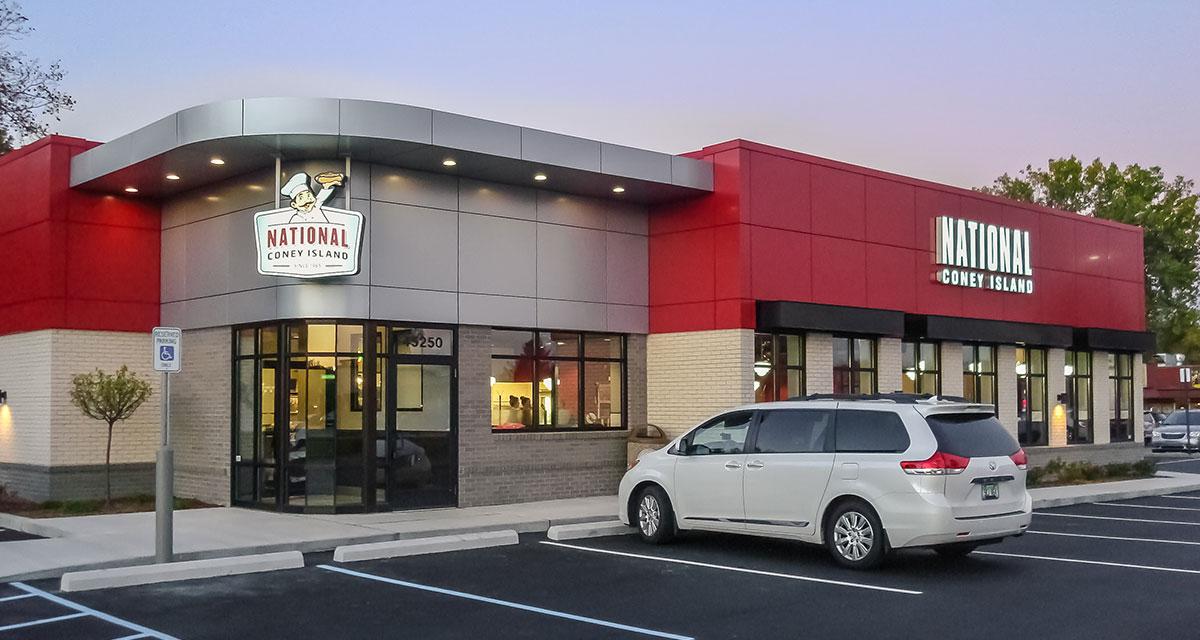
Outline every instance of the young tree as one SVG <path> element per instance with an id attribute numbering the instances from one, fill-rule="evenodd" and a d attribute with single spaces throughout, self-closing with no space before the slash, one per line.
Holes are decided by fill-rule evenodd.
<path id="1" fill-rule="evenodd" d="M 73 404 L 79 408 L 84 415 L 107 423 L 107 440 L 105 462 L 106 490 L 106 506 L 111 502 L 111 483 L 110 479 L 111 449 L 114 425 L 118 422 L 128 419 L 150 396 L 152 392 L 148 383 L 123 365 L 116 374 L 108 374 L 98 369 L 92 373 L 74 375 L 71 396 Z"/>
<path id="2" fill-rule="evenodd" d="M 20 5 L 12 0 L 0 0 L 0 153 L 4 153 L 23 138 L 45 136 L 48 130 L 44 120 L 48 118 L 58 119 L 61 112 L 71 109 L 75 103 L 74 99 L 59 89 L 59 85 L 66 74 L 57 60 L 43 67 L 39 61 L 13 50 L 13 42 L 25 36 L 32 30 L 27 24 L 28 20 L 21 12 Z"/>
<path id="3" fill-rule="evenodd" d="M 1190 361 L 1200 357 L 1200 313 L 1196 308 L 1200 284 L 1197 266 L 1200 227 L 1194 183 L 1179 176 L 1167 181 L 1160 167 L 1144 168 L 1136 164 L 1121 168 L 1112 163 L 1106 164 L 1097 159 L 1086 165 L 1074 156 L 1049 160 L 1046 169 L 1027 166 L 1014 177 L 1006 173 L 979 191 L 1144 227 L 1144 243 L 1147 326 L 1156 333 L 1160 351 L 1187 353 Z"/>

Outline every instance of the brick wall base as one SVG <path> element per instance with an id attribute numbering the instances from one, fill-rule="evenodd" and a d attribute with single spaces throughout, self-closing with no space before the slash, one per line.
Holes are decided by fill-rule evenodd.
<path id="1" fill-rule="evenodd" d="M 0 485 L 19 497 L 36 502 L 93 499 L 105 498 L 105 465 L 80 465 L 45 467 L 46 466 L 0 463 Z M 123 497 L 154 494 L 155 485 L 154 478 L 155 468 L 154 463 L 134 463 L 130 464 L 113 464 L 111 468 L 112 497 Z"/>
<path id="2" fill-rule="evenodd" d="M 1025 448 L 1031 467 L 1040 467 L 1056 458 L 1066 462 L 1086 461 L 1099 465 L 1114 463 L 1130 463 L 1137 462 L 1149 456 L 1150 450 L 1140 442 L 1134 443 L 1115 443 L 1099 445 L 1080 445 L 1060 447 L 1031 447 Z"/>

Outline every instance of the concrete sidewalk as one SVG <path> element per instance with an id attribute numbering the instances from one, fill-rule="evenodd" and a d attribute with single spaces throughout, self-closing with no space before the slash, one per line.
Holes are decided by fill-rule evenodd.
<path id="1" fill-rule="evenodd" d="M 594 497 L 486 507 L 438 509 L 385 513 L 332 515 L 287 514 L 238 508 L 215 508 L 178 511 L 175 515 L 175 548 L 177 561 L 293 550 L 304 552 L 330 551 L 341 545 L 505 528 L 524 533 L 545 531 L 552 525 L 611 520 L 615 519 L 615 496 Z M 152 563 L 154 554 L 154 512 L 42 519 L 27 519 L 0 513 L 0 526 L 50 537 L 46 539 L 0 543 L 0 582 L 57 577 L 65 572 Z"/>
<path id="2" fill-rule="evenodd" d="M 318 515 L 290 514 L 235 508 L 216 508 L 179 511 L 175 517 L 175 548 L 178 561 L 294 550 L 305 552 L 329 551 L 340 545 L 511 528 L 522 533 L 544 532 L 553 525 L 616 520 L 616 500 L 614 495 L 499 506 L 364 514 Z M 0 513 L 0 526 L 49 537 L 44 539 L 0 543 L 0 582 L 56 577 L 66 572 L 152 563 L 154 551 L 154 513 L 140 513 L 29 520 Z M 1187 491 L 1200 491 L 1200 474 L 1161 472 L 1155 478 L 1074 486 L 1030 489 L 1036 509 L 1088 502 L 1114 500 Z"/>

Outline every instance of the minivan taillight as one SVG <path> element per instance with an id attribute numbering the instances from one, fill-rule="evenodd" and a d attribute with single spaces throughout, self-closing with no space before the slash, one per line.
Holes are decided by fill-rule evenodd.
<path id="1" fill-rule="evenodd" d="M 1011 460 L 1015 463 L 1020 470 L 1027 470 L 1028 464 L 1028 460 L 1026 452 L 1022 448 L 1010 456 Z"/>
<path id="2" fill-rule="evenodd" d="M 904 461 L 899 464 L 905 473 L 913 475 L 950 475 L 962 473 L 970 462 L 969 458 L 938 451 L 924 461 Z"/>

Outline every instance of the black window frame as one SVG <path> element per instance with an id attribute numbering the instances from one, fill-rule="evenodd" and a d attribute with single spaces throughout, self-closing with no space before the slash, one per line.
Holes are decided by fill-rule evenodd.
<path id="1" fill-rule="evenodd" d="M 837 362 L 832 362 L 833 386 L 834 393 L 855 394 L 862 394 L 866 395 L 878 393 L 878 338 L 873 336 L 834 334 L 831 340 L 847 340 L 848 367 L 840 368 Z M 858 365 L 856 356 L 858 352 L 857 345 L 858 340 L 866 340 L 870 345 L 872 367 L 862 367 Z M 871 388 L 867 390 L 855 387 L 858 383 L 860 374 L 866 372 L 871 374 Z M 840 370 L 849 375 L 849 388 L 839 391 L 837 385 Z"/>
<path id="2" fill-rule="evenodd" d="M 1080 350 L 1066 350 L 1064 358 L 1064 375 L 1066 387 L 1067 444 L 1093 444 L 1095 436 L 1095 411 L 1092 352 Z M 1078 399 L 1082 388 L 1086 388 L 1088 422 L 1084 428 L 1087 437 L 1081 438 L 1079 434 L 1081 430 L 1078 415 Z M 1080 374 L 1079 362 L 1086 362 L 1086 374 Z M 1065 369 L 1070 366 L 1070 373 Z"/>
<path id="3" fill-rule="evenodd" d="M 963 362 L 963 374 L 964 378 L 963 397 L 977 404 L 989 404 L 980 401 L 981 391 L 988 380 L 984 379 L 990 379 L 991 396 L 994 400 L 990 403 L 993 407 L 995 416 L 1000 417 L 1000 411 L 998 389 L 998 346 L 994 344 L 982 343 L 963 343 L 962 348 L 964 353 L 971 352 L 971 363 L 975 365 L 975 370 L 969 369 L 964 357 Z M 980 365 L 980 349 L 990 349 L 992 356 L 992 372 L 982 372 Z M 966 386 L 968 376 L 971 380 L 972 388 L 969 394 Z"/>
<path id="4" fill-rule="evenodd" d="M 1016 399 L 1018 404 L 1015 408 L 1018 427 L 1018 442 L 1022 447 L 1048 446 L 1050 423 L 1048 388 L 1048 348 L 1022 345 L 1016 347 L 1016 351 L 1026 351 L 1025 361 L 1026 367 L 1025 374 L 1014 370 L 1017 380 L 1017 390 Z M 1042 392 L 1042 422 L 1038 423 L 1032 419 L 1035 408 L 1033 402 L 1034 396 L 1034 384 L 1039 384 Z M 1028 400 L 1025 411 L 1021 410 L 1020 403 L 1022 382 L 1026 385 Z M 1035 372 L 1032 364 L 1035 360 L 1033 353 L 1040 353 L 1042 365 L 1041 372 Z M 1041 429 L 1036 440 L 1030 437 L 1031 430 L 1039 424 Z M 1014 362 L 1018 361 L 1014 356 Z"/>
<path id="5" fill-rule="evenodd" d="M 516 355 L 496 354 L 494 344 L 489 333 L 489 368 L 495 360 L 516 361 L 526 359 L 530 361 L 534 374 L 530 382 L 533 413 L 533 424 L 517 429 L 497 429 L 495 424 L 490 426 L 493 434 L 524 433 L 565 433 L 611 431 L 622 431 L 630 428 L 628 409 L 629 399 L 628 376 L 628 336 L 624 334 L 598 331 L 517 328 L 511 327 L 492 327 L 490 331 L 520 332 L 527 333 L 534 348 L 533 354 Z M 587 363 L 619 364 L 621 390 L 620 413 L 623 422 L 620 426 L 588 425 L 584 423 L 586 368 Z M 558 402 L 551 402 L 550 426 L 540 426 L 539 415 L 542 396 L 538 376 L 544 363 L 573 362 L 578 368 L 576 426 L 555 426 L 555 414 L 558 410 Z M 542 355 L 540 349 L 542 334 L 574 334 L 576 341 L 576 354 L 572 356 Z M 601 336 L 618 338 L 620 342 L 620 357 L 604 357 L 588 356 L 586 352 L 587 336 Z M 489 392 L 488 419 L 491 423 L 491 401 Z"/>
<path id="6" fill-rule="evenodd" d="M 902 340 L 901 345 L 901 388 L 903 392 L 904 379 L 911 373 L 914 384 L 913 393 L 921 394 L 940 395 L 942 388 L 942 346 L 940 342 L 925 340 Z M 926 345 L 933 346 L 934 360 L 932 368 L 927 365 L 923 370 L 919 365 L 921 361 L 921 348 Z M 923 375 L 933 374 L 935 382 L 933 389 L 924 389 Z M 906 357 L 904 352 L 906 346 L 911 346 L 913 353 L 912 367 L 907 367 L 905 361 Z"/>
<path id="7" fill-rule="evenodd" d="M 1109 408 L 1109 426 L 1110 442 L 1130 442 L 1135 439 L 1133 425 L 1134 407 L 1136 403 L 1134 396 L 1134 368 L 1136 364 L 1133 353 L 1125 352 L 1109 352 L 1109 373 L 1111 400 Z M 1123 419 L 1129 423 L 1122 428 L 1120 414 L 1122 410 L 1120 388 L 1123 384 L 1128 386 L 1129 407 L 1127 409 L 1130 417 Z M 1127 375 L 1120 375 L 1120 363 L 1123 359 L 1128 363 L 1127 370 Z M 1121 435 L 1122 430 L 1126 431 L 1127 438 Z"/>
<path id="8" fill-rule="evenodd" d="M 756 402 L 762 402 L 792 398 L 803 398 L 806 394 L 806 336 L 802 333 L 767 333 L 761 332 L 754 335 L 754 344 L 755 354 L 752 372 Z M 798 365 L 790 365 L 786 358 L 778 358 L 780 343 L 792 337 L 796 337 L 800 356 Z M 791 371 L 798 372 L 799 390 L 790 390 L 787 398 L 779 397 L 781 386 L 785 386 Z M 760 383 L 760 378 L 768 378 L 767 374 L 759 376 L 759 369 L 765 366 L 769 369 L 769 398 L 766 393 L 768 386 Z M 769 341 L 769 353 L 763 349 L 764 339 Z"/>

